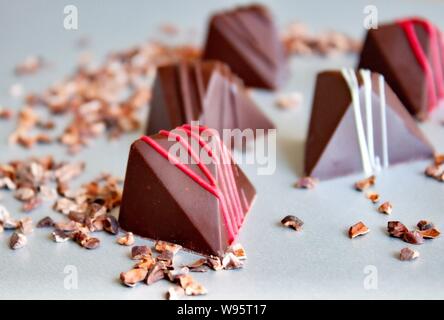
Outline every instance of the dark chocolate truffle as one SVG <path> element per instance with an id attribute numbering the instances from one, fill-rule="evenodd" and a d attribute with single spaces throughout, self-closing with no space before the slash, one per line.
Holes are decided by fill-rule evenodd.
<path id="1" fill-rule="evenodd" d="M 377 28 L 368 31 L 361 55 L 359 68 L 365 68 L 382 74 L 390 86 L 410 113 L 421 120 L 426 118 L 428 114 L 435 108 L 444 97 L 444 42 L 442 34 L 435 26 L 425 19 L 414 18 L 397 21 L 394 23 L 382 25 Z"/>
<path id="2" fill-rule="evenodd" d="M 184 125 L 171 131 L 162 131 L 150 137 L 145 136 L 133 143 L 131 147 L 128 161 L 119 220 L 120 226 L 125 230 L 141 236 L 156 240 L 162 240 L 181 245 L 190 250 L 205 255 L 216 255 L 221 256 L 236 237 L 253 202 L 256 193 L 253 186 L 231 157 L 230 151 L 221 141 L 216 131 L 201 127 Z"/>
<path id="3" fill-rule="evenodd" d="M 250 5 L 236 8 L 232 10 L 217 13 L 211 17 L 204 53 L 204 59 L 213 59 L 226 62 L 235 73 L 242 78 L 247 86 L 268 89 L 276 89 L 282 84 L 288 74 L 285 52 L 283 46 L 269 10 L 265 7 L 261 5 Z"/>
<path id="4" fill-rule="evenodd" d="M 201 124 L 217 130 L 222 137 L 222 129 L 241 129 L 239 130 L 251 129 L 256 136 L 256 129 L 263 129 L 264 133 L 275 127 L 258 108 L 250 97 L 241 80 L 231 72 L 228 66 L 220 62 L 210 61 L 201 62 L 197 61 L 189 62 L 182 62 L 164 66 L 158 69 L 146 132 L 150 135 L 156 133 L 160 130 L 169 130 L 184 124 L 189 124 L 193 121 L 197 121 Z"/>
<path id="5" fill-rule="evenodd" d="M 393 164 L 419 159 L 431 158 L 434 152 L 432 147 L 397 97 L 385 82 L 383 76 L 362 69 L 357 72 L 348 68 L 341 71 L 328 71 L 318 74 L 305 152 L 305 174 L 322 179 L 328 179 L 354 173 L 363 172 L 367 176 L 373 175 L 381 169 Z"/>

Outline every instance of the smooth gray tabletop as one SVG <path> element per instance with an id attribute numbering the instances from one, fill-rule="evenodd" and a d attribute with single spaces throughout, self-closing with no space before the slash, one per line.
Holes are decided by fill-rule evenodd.
<path id="1" fill-rule="evenodd" d="M 401 262 L 396 255 L 407 244 L 387 236 L 385 229 L 388 220 L 400 220 L 411 228 L 419 219 L 430 219 L 444 230 L 444 185 L 424 177 L 423 171 L 428 162 L 417 162 L 389 168 L 379 176 L 377 190 L 395 206 L 391 217 L 377 213 L 369 200 L 351 188 L 360 175 L 324 182 L 312 191 L 296 190 L 293 185 L 302 172 L 303 149 L 310 111 L 315 75 L 319 70 L 355 65 L 356 56 L 338 56 L 328 59 L 317 57 L 293 58 L 291 62 L 292 76 L 283 91 L 298 91 L 304 94 L 304 103 L 296 110 L 282 111 L 274 106 L 274 93 L 254 91 L 253 96 L 259 106 L 277 125 L 277 170 L 272 176 L 257 176 L 255 166 L 242 166 L 258 190 L 257 200 L 240 234 L 239 241 L 246 248 L 248 260 L 243 270 L 198 274 L 194 275 L 210 292 L 202 299 L 222 299 L 355 298 L 359 299 L 444 298 L 444 239 L 435 239 L 417 247 L 422 256 L 414 262 Z M 9 96 L 8 90 L 12 84 L 20 82 L 26 91 L 41 90 L 68 74 L 74 67 L 80 51 L 74 47 L 75 41 L 85 35 L 92 39 L 91 49 L 98 59 L 111 50 L 122 49 L 141 42 L 154 35 L 159 25 L 166 22 L 172 22 L 184 28 L 193 28 L 203 37 L 209 13 L 213 10 L 245 1 L 166 0 L 160 1 L 12 1 L 0 0 L 0 104 L 19 108 L 20 101 Z M 102 246 L 98 250 L 88 251 L 71 242 L 60 244 L 53 243 L 46 230 L 35 230 L 24 249 L 13 251 L 8 248 L 9 232 L 0 234 L 0 298 L 114 299 L 162 299 L 170 283 L 162 282 L 150 286 L 143 285 L 130 289 L 119 284 L 118 273 L 130 269 L 129 248 L 117 245 L 113 236 L 101 234 Z M 277 1 L 267 1 L 281 26 L 294 20 L 302 20 L 315 30 L 336 29 L 358 37 L 363 36 L 363 9 L 367 1 Z M 86 181 L 104 170 L 123 177 L 130 143 L 140 135 L 141 131 L 111 142 L 102 137 L 73 158 L 87 161 L 87 171 L 78 181 Z M 423 15 L 443 27 L 444 1 L 371 1 L 378 7 L 380 21 L 408 15 Z M 69 158 L 63 146 L 38 147 L 28 151 L 16 146 L 8 146 L 7 138 L 15 123 L 0 121 L 0 161 L 4 162 L 33 155 L 53 154 L 59 159 Z M 40 54 L 51 62 L 51 67 L 34 76 L 16 79 L 12 71 L 15 65 L 30 54 Z M 438 151 L 444 152 L 444 128 L 439 123 L 444 117 L 443 107 L 431 120 L 421 126 Z M 63 6 L 72 3 L 79 8 L 79 31 L 66 31 L 63 27 Z M 278 221 L 287 214 L 294 214 L 305 221 L 304 231 L 296 233 L 281 227 Z M 372 231 L 364 237 L 350 241 L 347 235 L 348 227 L 361 219 Z M 20 204 L 7 192 L 1 191 L 2 203 L 6 205 L 15 217 L 21 217 Z M 78 271 L 78 289 L 67 289 L 63 284 L 71 265 Z M 30 213 L 36 223 L 43 215 L 62 218 L 47 206 Z M 181 252 L 178 262 L 193 261 L 197 256 Z M 137 237 L 137 244 L 151 243 Z"/>

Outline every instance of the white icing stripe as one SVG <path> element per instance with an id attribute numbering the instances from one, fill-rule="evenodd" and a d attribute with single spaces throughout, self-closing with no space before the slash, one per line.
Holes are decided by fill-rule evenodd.
<path id="1" fill-rule="evenodd" d="M 360 107 L 359 90 L 359 85 L 357 80 L 356 75 L 354 70 L 346 69 L 341 70 L 343 76 L 346 81 L 349 88 L 352 99 L 352 103 L 354 111 L 358 140 L 363 168 L 365 175 L 370 176 L 373 172 L 369 156 L 363 125 Z"/>
<path id="2" fill-rule="evenodd" d="M 379 75 L 379 91 L 380 101 L 381 123 L 381 128 L 382 146 L 383 168 L 387 168 L 389 166 L 388 149 L 387 127 L 386 114 L 386 107 L 385 84 L 385 80 L 383 76 L 384 75 Z"/>
<path id="3" fill-rule="evenodd" d="M 360 69 L 360 74 L 363 80 L 364 93 L 365 101 L 364 99 L 365 104 L 366 120 L 366 129 L 367 129 L 366 133 L 367 145 L 370 159 L 372 167 L 375 169 L 377 165 L 375 157 L 374 143 L 373 128 L 373 119 L 372 90 L 371 75 L 369 70 Z"/>

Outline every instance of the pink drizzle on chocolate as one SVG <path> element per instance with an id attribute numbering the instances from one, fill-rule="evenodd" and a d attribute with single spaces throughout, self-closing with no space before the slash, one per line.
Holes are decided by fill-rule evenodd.
<path id="1" fill-rule="evenodd" d="M 442 61 L 440 51 L 440 46 L 442 49 L 442 43 L 440 39 L 440 33 L 433 24 L 426 20 L 418 18 L 399 20 L 397 23 L 402 27 L 405 33 L 414 54 L 418 62 L 424 71 L 425 73 L 427 85 L 427 91 L 429 106 L 429 111 L 432 111 L 437 105 L 439 99 L 444 98 L 444 82 Z M 420 43 L 414 27 L 416 23 L 426 30 L 429 40 L 431 55 L 431 60 L 430 62 Z"/>
<path id="2" fill-rule="evenodd" d="M 175 129 L 183 132 L 191 139 L 195 139 L 217 165 L 216 166 L 218 179 L 215 178 L 208 168 L 194 151 L 188 140 L 183 138 L 181 135 L 168 131 L 163 130 L 158 133 L 164 136 L 174 139 L 184 147 L 208 181 L 197 174 L 175 156 L 170 153 L 153 139 L 147 136 L 141 137 L 141 140 L 149 145 L 164 158 L 168 160 L 203 188 L 218 198 L 223 218 L 227 232 L 230 245 L 235 238 L 244 220 L 243 208 L 248 210 L 248 205 L 238 189 L 235 182 L 232 162 L 231 157 L 227 149 L 217 134 L 211 134 L 216 140 L 218 149 L 216 155 L 206 141 L 202 139 L 200 133 L 208 129 L 201 126 L 192 128 L 189 124 Z M 199 133 L 197 135 L 194 131 Z"/>

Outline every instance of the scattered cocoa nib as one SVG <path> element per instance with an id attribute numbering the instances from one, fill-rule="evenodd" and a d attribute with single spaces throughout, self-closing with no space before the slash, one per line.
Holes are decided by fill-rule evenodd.
<path id="1" fill-rule="evenodd" d="M 440 236 L 440 231 L 435 228 L 429 228 L 431 229 L 427 229 L 419 231 L 423 238 L 428 239 L 434 239 Z"/>
<path id="2" fill-rule="evenodd" d="M 147 246 L 143 245 L 141 246 L 133 246 L 131 250 L 131 258 L 134 260 L 138 260 L 146 258 L 152 256 L 152 252 L 150 248 Z"/>
<path id="3" fill-rule="evenodd" d="M 226 253 L 222 260 L 222 265 L 224 269 L 229 270 L 234 269 L 238 269 L 243 268 L 243 262 L 237 257 L 232 253 Z"/>
<path id="4" fill-rule="evenodd" d="M 370 231 L 366 225 L 362 222 L 358 222 L 349 229 L 349 237 L 352 239 L 358 236 L 361 236 L 366 234 Z"/>
<path id="5" fill-rule="evenodd" d="M 131 246 L 134 244 L 135 240 L 134 236 L 132 232 L 129 232 L 127 233 L 121 237 L 117 239 L 117 243 L 121 245 L 127 246 Z"/>
<path id="6" fill-rule="evenodd" d="M 292 228 L 293 229 L 297 231 L 301 231 L 302 229 L 303 223 L 304 225 L 303 221 L 296 217 L 292 215 L 288 215 L 281 220 L 281 223 L 286 227 Z"/>
<path id="7" fill-rule="evenodd" d="M 185 266 L 185 267 L 189 269 L 190 272 L 204 272 L 208 271 L 207 259 L 203 258 L 201 259 L 199 259 L 192 263 Z"/>
<path id="8" fill-rule="evenodd" d="M 362 43 L 343 33 L 336 31 L 327 31 L 314 36 L 307 25 L 300 22 L 293 22 L 284 29 L 282 40 L 284 47 L 288 54 L 301 55 L 313 55 L 330 56 L 336 54 L 344 54 L 361 52 L 360 51 Z"/>
<path id="9" fill-rule="evenodd" d="M 177 300 L 184 296 L 185 294 L 185 293 L 184 289 L 179 286 L 171 286 L 168 291 L 167 294 L 167 299 L 170 300 Z"/>
<path id="10" fill-rule="evenodd" d="M 63 231 L 67 231 L 69 232 L 78 230 L 83 226 L 79 223 L 74 221 L 69 221 L 67 222 L 60 222 L 55 224 L 55 228 Z"/>
<path id="11" fill-rule="evenodd" d="M 276 104 L 279 108 L 284 109 L 293 109 L 299 107 L 302 103 L 303 99 L 303 95 L 299 92 L 291 92 L 293 93 L 282 94 L 284 93 L 279 94 L 276 99 Z"/>
<path id="12" fill-rule="evenodd" d="M 399 221 L 389 221 L 387 227 L 387 229 L 389 233 L 392 237 L 401 238 L 409 231 L 407 227 Z"/>
<path id="13" fill-rule="evenodd" d="M 143 269 L 132 269 L 127 272 L 122 272 L 120 275 L 120 279 L 123 284 L 130 287 L 134 287 L 137 283 L 144 281 L 148 273 L 148 271 Z"/>
<path id="14" fill-rule="evenodd" d="M 100 245 L 100 241 L 98 238 L 92 237 L 87 237 L 87 238 L 82 240 L 80 243 L 81 246 L 87 249 L 95 249 L 99 247 Z"/>
<path id="15" fill-rule="evenodd" d="M 201 54 L 201 49 L 191 45 L 172 46 L 163 44 L 158 41 L 152 41 L 118 52 L 113 52 L 98 66 L 93 65 L 83 59 L 74 73 L 57 82 L 42 92 L 28 95 L 25 100 L 26 104 L 30 106 L 40 105 L 46 108 L 51 114 L 71 118 L 55 139 L 65 145 L 70 153 L 75 153 L 89 145 L 91 140 L 95 139 L 106 133 L 109 139 L 116 139 L 124 133 L 133 132 L 140 128 L 140 113 L 151 99 L 151 92 L 150 85 L 157 66 L 174 62 L 181 59 L 192 59 L 199 58 Z M 33 129 L 38 128 L 38 121 L 24 124 L 20 121 L 10 139 L 12 143 L 18 143 L 18 137 L 23 136 L 27 137 Z M 26 73 L 37 70 L 39 60 L 35 57 L 27 59 L 15 72 Z M 29 142 L 30 147 L 35 143 Z"/>
<path id="16" fill-rule="evenodd" d="M 33 56 L 29 56 L 22 62 L 15 67 L 15 74 L 20 76 L 33 74 L 43 68 L 46 64 L 43 58 L 42 57 L 31 55 Z"/>
<path id="17" fill-rule="evenodd" d="M 425 220 L 420 220 L 417 224 L 418 229 L 421 231 L 422 231 L 434 228 L 434 224 L 432 222 Z"/>
<path id="18" fill-rule="evenodd" d="M 171 270 L 171 269 L 166 271 L 166 278 L 171 282 L 175 282 L 177 283 L 180 277 L 181 277 L 188 274 L 190 271 L 188 267 L 181 267 L 180 269 L 176 268 Z"/>
<path id="19" fill-rule="evenodd" d="M 27 240 L 26 236 L 20 233 L 16 232 L 14 232 L 10 238 L 10 240 L 9 244 L 11 249 L 16 250 L 22 248 L 27 245 Z"/>
<path id="20" fill-rule="evenodd" d="M 366 195 L 366 197 L 374 203 L 375 203 L 379 202 L 380 198 L 380 195 L 378 193 L 374 192 L 368 192 Z"/>
<path id="21" fill-rule="evenodd" d="M 295 185 L 296 188 L 303 189 L 311 189 L 315 188 L 319 181 L 318 179 L 312 177 L 306 176 L 308 177 L 303 177 L 298 180 Z"/>
<path id="22" fill-rule="evenodd" d="M 51 217 L 48 216 L 43 218 L 37 223 L 37 228 L 41 228 L 52 227 L 56 224 L 55 223 Z"/>
<path id="23" fill-rule="evenodd" d="M 68 241 L 70 238 L 70 236 L 63 231 L 59 229 L 55 229 L 52 233 L 52 238 L 56 243 L 60 243 Z"/>
<path id="24" fill-rule="evenodd" d="M 22 188 L 18 188 L 15 192 L 15 198 L 20 201 L 27 201 L 31 199 L 35 196 L 35 193 L 33 189 L 28 187 L 20 187 Z"/>
<path id="25" fill-rule="evenodd" d="M 211 256 L 207 258 L 207 263 L 209 267 L 216 271 L 222 270 L 223 268 L 222 262 L 221 261 L 219 257 L 215 256 Z"/>
<path id="26" fill-rule="evenodd" d="M 17 189 L 16 188 L 16 186 L 14 182 L 8 177 L 3 177 L 1 178 L 0 179 L 0 189 L 13 190 Z"/>
<path id="27" fill-rule="evenodd" d="M 227 249 L 227 253 L 233 253 L 237 258 L 241 260 L 245 260 L 247 259 L 246 252 L 242 245 L 239 243 L 237 243 L 232 245 Z"/>
<path id="28" fill-rule="evenodd" d="M 432 164 L 427 167 L 426 167 L 425 171 L 425 175 L 432 178 L 436 178 L 442 174 L 443 170 L 440 165 Z"/>
<path id="29" fill-rule="evenodd" d="M 7 230 L 14 230 L 18 228 L 19 226 L 19 221 L 9 218 L 9 219 L 4 220 L 2 224 L 4 229 Z"/>
<path id="30" fill-rule="evenodd" d="M 436 154 L 434 157 L 434 164 L 437 166 L 444 165 L 444 154 Z"/>
<path id="31" fill-rule="evenodd" d="M 146 284 L 150 285 L 160 280 L 165 278 L 165 273 L 166 269 L 163 263 L 156 262 L 149 271 L 148 275 L 145 281 L 146 281 Z"/>
<path id="32" fill-rule="evenodd" d="M 160 255 L 157 256 L 157 261 L 163 261 L 167 267 L 172 266 L 174 257 L 174 253 L 173 252 L 168 250 L 163 250 Z"/>
<path id="33" fill-rule="evenodd" d="M 207 289 L 202 285 L 201 284 L 194 281 L 186 287 L 185 288 L 185 294 L 188 296 L 192 296 L 203 295 L 207 294 Z"/>
<path id="34" fill-rule="evenodd" d="M 30 234 L 33 232 L 32 219 L 31 217 L 26 217 L 21 219 L 20 218 L 18 225 L 18 229 L 19 229 L 21 233 L 25 235 Z"/>
<path id="35" fill-rule="evenodd" d="M 384 202 L 378 207 L 378 211 L 381 213 L 383 213 L 389 215 L 392 213 L 393 208 L 390 202 Z"/>
<path id="36" fill-rule="evenodd" d="M 86 217 L 84 212 L 72 211 L 70 211 L 68 215 L 68 217 L 69 219 L 78 223 L 83 224 L 85 223 Z"/>
<path id="37" fill-rule="evenodd" d="M 42 199 L 37 197 L 36 197 L 24 202 L 22 207 L 22 211 L 25 212 L 29 212 L 41 206 L 42 202 Z"/>
<path id="38" fill-rule="evenodd" d="M 114 235 L 118 234 L 119 230 L 119 225 L 117 220 L 114 216 L 110 215 L 107 215 L 106 219 L 103 222 L 103 226 L 104 230 L 111 234 L 115 234 Z"/>
<path id="39" fill-rule="evenodd" d="M 355 189 L 359 191 L 363 191 L 369 188 L 374 185 L 375 185 L 376 179 L 376 175 L 375 177 L 374 175 L 359 181 L 355 183 Z"/>
<path id="40" fill-rule="evenodd" d="M 407 243 L 419 245 L 424 243 L 424 239 L 420 232 L 416 231 L 407 231 L 409 232 L 405 232 L 403 236 L 403 241 L 407 242 Z"/>
<path id="41" fill-rule="evenodd" d="M 139 262 L 135 264 L 134 268 L 139 268 L 149 270 L 153 267 L 156 262 L 156 260 L 152 257 L 151 256 L 147 256 L 139 261 Z"/>
<path id="42" fill-rule="evenodd" d="M 0 224 L 3 224 L 5 221 L 10 219 L 10 214 L 8 210 L 4 206 L 0 204 Z"/>
<path id="43" fill-rule="evenodd" d="M 172 252 L 174 255 L 182 249 L 182 246 L 175 244 L 170 243 L 160 240 L 156 242 L 155 246 L 155 250 L 160 253 L 161 253 L 166 250 Z"/>
<path id="44" fill-rule="evenodd" d="M 403 248 L 400 252 L 400 260 L 404 261 L 408 261 L 416 259 L 420 256 L 419 252 L 413 249 L 406 247 L 407 248 Z"/>
<path id="45" fill-rule="evenodd" d="M 0 106 L 0 120 L 7 120 L 11 119 L 14 113 L 13 112 L 11 109 L 5 108 Z"/>

